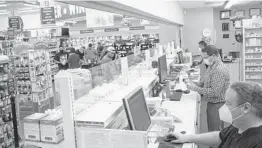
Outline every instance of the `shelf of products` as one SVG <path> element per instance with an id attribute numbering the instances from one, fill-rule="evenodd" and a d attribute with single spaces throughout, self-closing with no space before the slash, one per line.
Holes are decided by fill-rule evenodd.
<path id="1" fill-rule="evenodd" d="M 0 123 L 0 147 L 6 148 L 12 146 L 14 143 L 14 136 L 13 125 L 12 120 L 13 122 L 12 113 L 11 101 L 10 98 L 13 93 L 14 93 L 15 89 L 14 83 L 14 79 L 11 73 L 10 72 L 10 61 L 8 57 L 9 56 L 2 56 L 4 55 L 0 56 L 0 92 L 1 96 L 0 105 L 0 116 L 1 114 Z"/>
<path id="2" fill-rule="evenodd" d="M 36 112 L 43 112 L 49 108 L 50 98 L 53 97 L 53 87 L 51 74 L 50 57 L 48 49 L 48 44 L 43 42 L 39 42 L 34 45 L 34 50 L 29 48 L 24 50 L 16 57 L 14 62 L 16 71 L 17 89 L 17 98 L 19 98 L 20 114 L 20 118 L 22 119 L 26 116 L 30 115 Z M 15 48 L 18 49 L 25 46 L 19 46 Z"/>
<path id="3" fill-rule="evenodd" d="M 50 57 L 50 62 L 51 70 L 52 80 L 54 80 L 54 75 L 55 75 L 57 74 L 59 70 L 58 66 L 54 61 L 55 56 L 58 51 L 59 51 L 58 42 L 54 40 L 53 41 L 49 41 L 48 44 L 49 53 Z"/>
<path id="4" fill-rule="evenodd" d="M 249 28 L 243 28 L 244 39 L 243 48 L 243 57 L 244 61 L 243 65 L 243 80 L 253 81 L 257 81 L 261 80 L 262 83 L 262 80 L 262 36 L 262 28 L 253 28 L 255 29 Z"/>

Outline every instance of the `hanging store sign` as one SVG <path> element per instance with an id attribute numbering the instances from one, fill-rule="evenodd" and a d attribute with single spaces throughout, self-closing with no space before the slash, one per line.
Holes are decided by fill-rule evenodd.
<path id="1" fill-rule="evenodd" d="M 118 32 L 119 30 L 119 28 L 108 28 L 103 30 L 106 32 Z"/>
<path id="2" fill-rule="evenodd" d="M 51 49 L 56 48 L 58 43 L 56 42 L 48 42 L 48 48 Z"/>
<path id="3" fill-rule="evenodd" d="M 18 16 L 10 16 L 12 17 L 8 17 L 8 20 L 9 28 L 14 30 L 23 29 L 21 27 L 22 21 L 21 23 L 21 18 Z"/>
<path id="4" fill-rule="evenodd" d="M 47 25 L 56 24 L 55 13 L 55 11 L 54 7 L 43 7 L 45 8 L 41 8 L 41 24 L 43 25 Z"/>
<path id="5" fill-rule="evenodd" d="M 145 30 L 145 26 L 137 26 L 135 27 L 129 27 L 129 30 Z"/>
<path id="6" fill-rule="evenodd" d="M 91 30 L 80 30 L 80 34 L 81 34 L 94 33 L 94 30 L 93 30 L 89 29 Z"/>
<path id="7" fill-rule="evenodd" d="M 73 18 L 84 17 L 86 16 L 86 8 L 79 6 L 67 4 L 61 3 L 56 3 L 55 6 L 55 16 L 56 20 L 65 20 Z"/>

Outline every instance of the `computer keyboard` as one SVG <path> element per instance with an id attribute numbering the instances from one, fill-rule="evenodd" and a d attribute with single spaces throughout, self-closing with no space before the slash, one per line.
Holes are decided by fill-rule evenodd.
<path id="1" fill-rule="evenodd" d="M 165 141 L 165 137 L 158 137 L 156 141 L 156 143 L 160 143 L 159 144 L 158 148 L 182 148 L 183 144 L 172 144 L 171 142 L 167 142 Z"/>

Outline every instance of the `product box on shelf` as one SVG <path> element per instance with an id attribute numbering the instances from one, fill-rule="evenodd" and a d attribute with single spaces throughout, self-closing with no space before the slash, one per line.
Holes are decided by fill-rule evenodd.
<path id="1" fill-rule="evenodd" d="M 55 114 L 51 114 L 46 117 L 41 119 L 40 121 L 41 139 L 42 142 L 54 143 L 58 143 L 62 141 L 64 139 L 63 130 L 62 115 L 61 113 L 57 113 Z"/>
<path id="2" fill-rule="evenodd" d="M 24 135 L 26 140 L 33 141 L 41 141 L 40 136 L 40 119 L 41 119 L 47 116 L 47 114 L 40 113 L 37 113 L 33 114 L 29 116 L 24 119 Z"/>

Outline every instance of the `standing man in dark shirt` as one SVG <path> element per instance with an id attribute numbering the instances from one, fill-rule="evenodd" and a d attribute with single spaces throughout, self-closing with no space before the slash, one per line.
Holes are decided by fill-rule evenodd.
<path id="1" fill-rule="evenodd" d="M 57 65 L 58 63 L 59 70 L 64 70 L 68 69 L 68 53 L 66 52 L 64 47 L 63 46 L 59 46 L 59 52 L 56 53 L 54 60 Z"/>
<path id="2" fill-rule="evenodd" d="M 101 59 L 103 55 L 102 55 L 104 48 L 100 42 L 98 42 L 97 51 L 98 54 Z"/>
<path id="3" fill-rule="evenodd" d="M 76 54 L 76 52 L 74 48 L 72 48 L 71 47 L 70 52 L 68 59 L 68 64 L 70 69 L 73 69 L 80 68 L 81 65 L 79 64 L 81 63 L 80 58 L 78 54 Z"/>
<path id="4" fill-rule="evenodd" d="M 231 125 L 220 132 L 218 131 L 203 134 L 191 135 L 187 135 L 177 134 L 171 133 L 166 136 L 172 135 L 177 139 L 171 142 L 174 143 L 193 143 L 210 146 L 218 146 L 218 148 L 262 148 L 262 87 L 260 84 L 251 82 L 236 82 L 231 85 L 226 94 L 226 101 L 225 105 L 220 108 L 219 113 L 221 120 L 230 123 Z"/>

